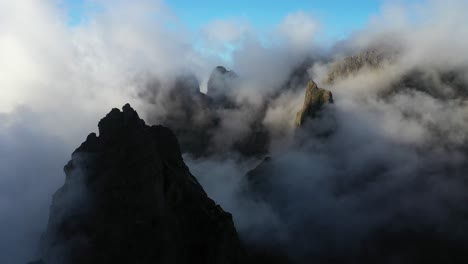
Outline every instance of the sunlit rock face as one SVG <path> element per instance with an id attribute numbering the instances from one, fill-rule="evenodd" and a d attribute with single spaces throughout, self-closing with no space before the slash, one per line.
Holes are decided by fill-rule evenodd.
<path id="1" fill-rule="evenodd" d="M 65 167 L 66 179 L 65 184 L 54 194 L 47 230 L 42 239 L 42 263 L 52 264 L 59 263 L 239 263 L 240 245 L 231 215 L 209 198 L 197 180 L 190 172 L 182 158 L 177 139 L 168 128 L 161 126 L 148 126 L 129 105 L 125 105 L 122 111 L 114 109 L 99 122 L 99 136 L 93 133 L 74 152 L 71 159 Z"/>
<path id="2" fill-rule="evenodd" d="M 330 68 L 325 83 L 333 84 L 337 80 L 341 78 L 345 78 L 351 75 L 356 73 L 360 70 L 365 67 L 372 68 L 378 68 L 382 64 L 385 59 L 389 59 L 389 56 L 375 50 L 371 50 L 369 51 L 365 51 L 353 56 L 347 57 L 343 60 L 333 64 Z"/>
<path id="3" fill-rule="evenodd" d="M 319 88 L 315 82 L 311 81 L 308 84 L 306 89 L 304 103 L 300 111 L 297 113 L 295 121 L 296 126 L 302 126 L 307 119 L 314 118 L 323 107 L 325 105 L 329 104 L 333 104 L 333 97 L 331 92 L 324 89 Z"/>

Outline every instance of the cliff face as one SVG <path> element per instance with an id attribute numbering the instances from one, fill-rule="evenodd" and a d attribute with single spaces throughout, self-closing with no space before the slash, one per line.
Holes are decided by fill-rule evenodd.
<path id="1" fill-rule="evenodd" d="M 310 81 L 307 86 L 305 96 L 304 103 L 300 111 L 297 113 L 295 121 L 296 126 L 302 126 L 308 118 L 314 118 L 322 108 L 324 105 L 333 103 L 333 97 L 331 92 L 324 89 L 318 88 L 316 82 Z"/>
<path id="2" fill-rule="evenodd" d="M 73 154 L 71 159 L 65 167 L 66 179 L 65 183 L 54 195 L 50 213 L 48 228 L 42 239 L 42 263 L 238 263 L 240 248 L 238 237 L 231 216 L 211 200 L 183 162 L 176 137 L 169 129 L 162 126 L 147 126 L 129 105 L 125 105 L 122 111 L 114 109 L 99 122 L 99 135 L 91 134 Z"/>

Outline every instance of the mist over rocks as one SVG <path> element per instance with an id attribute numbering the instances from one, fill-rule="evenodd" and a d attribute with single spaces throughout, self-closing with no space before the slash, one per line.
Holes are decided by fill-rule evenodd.
<path id="1" fill-rule="evenodd" d="M 208 80 L 207 87 L 207 95 L 220 103 L 228 103 L 227 101 L 230 94 L 233 92 L 232 89 L 236 89 L 236 80 L 239 76 L 233 71 L 228 71 L 225 67 L 221 66 L 217 66 L 212 72 Z"/>
<path id="2" fill-rule="evenodd" d="M 333 97 L 331 92 L 318 87 L 314 81 L 310 81 L 307 86 L 305 94 L 304 103 L 300 111 L 296 115 L 295 123 L 298 127 L 302 126 L 307 119 L 311 119 L 317 116 L 319 112 L 325 105 L 329 104 L 333 104 Z"/>
<path id="3" fill-rule="evenodd" d="M 160 82 L 156 81 L 149 84 L 144 92 L 139 95 L 143 100 L 147 100 L 152 107 L 148 107 L 149 122 L 154 123 L 160 123 L 172 129 L 181 143 L 182 151 L 196 158 L 220 155 L 232 152 L 239 156 L 254 157 L 264 155 L 268 150 L 270 136 L 262 122 L 265 114 L 265 108 L 254 106 L 244 102 L 237 102 L 235 95 L 236 88 L 239 84 L 240 78 L 235 72 L 226 70 L 223 66 L 217 66 L 212 72 L 208 81 L 208 89 L 206 94 L 200 91 L 200 83 L 193 74 L 179 74 L 168 87 L 164 87 Z M 238 120 L 246 109 L 251 110 L 251 117 L 244 120 L 245 124 L 239 127 L 232 127 Z M 218 136 L 222 131 L 226 132 L 223 137 Z M 165 114 L 156 114 L 160 112 Z"/>
<path id="4" fill-rule="evenodd" d="M 170 87 L 164 100 L 160 100 L 155 104 L 160 104 L 165 111 L 165 115 L 158 119 L 157 122 L 165 125 L 173 130 L 179 141 L 183 152 L 187 152 L 197 157 L 210 154 L 210 146 L 211 130 L 219 124 L 219 118 L 214 110 L 216 108 L 215 101 L 210 97 L 200 91 L 200 85 L 198 79 L 193 75 L 188 74 L 177 77 L 172 87 Z"/>
<path id="5" fill-rule="evenodd" d="M 324 83 L 333 83 L 336 79 L 349 77 L 348 76 L 356 73 L 360 70 L 365 67 L 370 68 L 377 68 L 381 66 L 385 59 L 389 60 L 390 56 L 380 51 L 374 49 L 372 50 L 364 51 L 359 53 L 359 54 L 347 57 L 340 61 L 333 63 L 330 68 Z"/>
<path id="6" fill-rule="evenodd" d="M 0 263 L 23 263 L 33 258 L 37 238 L 47 217 L 50 196 L 63 179 L 60 172 L 67 156 L 94 128 L 96 119 L 106 114 L 111 107 L 129 102 L 148 124 L 161 124 L 172 130 L 180 144 L 180 154 L 209 197 L 232 215 L 239 238 L 258 259 L 299 263 L 466 263 L 467 225 L 468 95 L 468 59 L 467 2 L 462 0 L 407 2 L 385 2 L 362 28 L 349 33 L 337 43 L 313 15 L 301 11 L 289 14 L 274 28 L 256 28 L 247 21 L 224 19 L 209 24 L 198 33 L 177 17 L 163 1 L 94 1 L 100 8 L 85 11 L 87 18 L 71 27 L 64 9 L 54 1 L 0 1 L 3 21 L 0 25 L 2 48 L 1 78 L 0 151 L 2 158 L 0 204 L 1 239 Z M 68 190 L 87 191 L 84 173 L 95 167 L 93 143 L 74 155 L 67 186 L 55 196 L 62 199 L 53 208 L 61 208 L 70 201 L 76 205 L 53 211 L 64 217 L 76 214 L 78 220 L 93 212 L 92 202 Z M 294 118 L 303 105 L 307 83 L 311 80 L 333 94 L 334 104 L 322 108 L 317 115 L 298 128 Z M 216 65 L 225 65 L 226 71 L 236 72 L 234 89 L 222 90 L 229 103 L 221 104 L 206 94 L 209 78 Z M 86 249 L 89 238 L 81 237 L 65 243 L 63 253 L 70 245 Z M 99 135 L 90 135 L 89 142 L 102 142 Z M 72 231 L 78 225 L 72 221 L 65 228 Z M 349 56 L 349 66 L 336 70 L 333 65 L 345 65 Z M 335 72 L 332 82 L 326 82 L 330 72 Z M 32 115 L 26 115 L 20 109 L 28 109 Z"/>
<path id="7" fill-rule="evenodd" d="M 466 97 L 467 93 L 465 88 L 466 82 L 463 75 L 466 70 L 466 66 L 458 66 L 451 69 L 441 69 L 440 67 L 431 65 L 405 65 L 405 55 L 399 49 L 381 47 L 378 49 L 368 49 L 357 54 L 333 61 L 326 68 L 326 73 L 323 82 L 326 86 L 331 86 L 337 82 L 344 81 L 348 78 L 358 77 L 362 75 L 377 73 L 384 75 L 388 72 L 388 77 L 382 76 L 383 81 L 387 80 L 387 83 L 381 84 L 386 89 L 379 95 L 383 97 L 400 92 L 406 89 L 416 90 L 422 92 L 427 93 L 434 97 L 445 100 Z M 397 65 L 401 67 L 401 70 L 395 69 Z"/>
<path id="8" fill-rule="evenodd" d="M 99 122 L 99 136 L 93 133 L 72 153 L 72 158 L 65 167 L 66 179 L 65 183 L 54 195 L 47 229 L 42 239 L 42 263 L 233 263 L 238 263 L 241 256 L 240 243 L 231 216 L 205 194 L 204 190 L 189 170 L 182 159 L 177 139 L 168 128 L 161 126 L 148 126 L 127 103 L 122 110 L 114 109 Z"/>
<path id="9" fill-rule="evenodd" d="M 390 64 L 368 69 L 362 68 L 351 74 L 346 73 L 320 89 L 310 76 L 308 85 L 302 87 L 278 85 L 277 93 L 267 93 L 259 104 L 240 100 L 235 93 L 226 95 L 235 103 L 227 105 L 201 92 L 199 83 L 194 75 L 179 75 L 168 89 L 157 86 L 150 87 L 156 96 L 148 109 L 164 108 L 162 116 L 155 116 L 151 123 L 161 122 L 173 130 L 175 135 L 180 138 L 181 149 L 167 155 L 178 161 L 182 154 L 189 167 L 195 171 L 201 184 L 212 198 L 232 214 L 240 238 L 237 243 L 227 242 L 237 251 L 241 243 L 246 249 L 243 261 L 257 263 L 276 261 L 280 263 L 395 263 L 430 263 L 435 260 L 443 262 L 462 263 L 468 260 L 467 252 L 468 232 L 466 225 L 466 179 L 467 163 L 466 138 L 457 131 L 466 126 L 465 118 L 457 119 L 466 113 L 463 98 L 446 97 L 442 94 L 430 91 L 440 89 L 438 78 L 425 78 L 427 83 L 416 81 L 414 85 L 408 85 L 403 76 L 411 76 L 412 71 L 408 70 L 381 83 L 377 82 L 377 90 L 359 90 L 366 86 L 365 78 L 377 76 L 394 65 Z M 118 131 L 127 126 L 125 122 L 113 122 L 117 120 L 131 120 L 136 116 L 138 126 L 147 127 L 127 105 L 122 113 L 115 109 L 98 126 L 105 131 Z M 115 142 L 111 132 L 98 136 L 91 134 L 83 145 L 76 151 L 94 153 L 101 142 Z M 462 90 L 467 85 L 459 75 L 454 75 L 445 85 Z M 279 105 L 283 120 L 275 116 L 273 125 L 267 122 Z M 86 247 L 87 243 L 78 239 L 78 247 Z M 284 130 L 280 125 L 291 126 L 292 130 Z M 334 102 L 334 94 L 338 94 L 338 103 Z M 302 83 L 286 80 L 285 84 Z M 397 125 L 405 121 L 405 128 Z M 308 68 L 312 75 L 314 67 Z M 432 113 L 429 118 L 424 111 Z M 241 85 L 243 76 L 238 76 Z M 235 130 L 240 125 L 244 130 Z M 175 248 L 181 244 L 171 244 Z"/>
<path id="10" fill-rule="evenodd" d="M 264 158 L 270 151 L 270 144 L 280 141 L 279 137 L 283 137 L 278 129 L 270 126 L 282 126 L 282 129 L 294 130 L 294 126 L 301 125 L 306 118 L 311 117 L 324 105 L 333 102 L 331 92 L 321 89 L 315 90 L 313 85 L 306 84 L 310 81 L 308 70 L 312 62 L 309 58 L 304 60 L 292 69 L 286 80 L 277 84 L 275 91 L 266 93 L 257 101 L 252 101 L 243 94 L 247 89 L 242 87 L 249 84 L 249 80 L 222 66 L 215 67 L 209 76 L 206 94 L 201 92 L 200 83 L 194 75 L 181 73 L 166 87 L 157 80 L 150 83 L 139 96 L 144 100 L 148 101 L 147 113 L 150 123 L 160 123 L 172 129 L 179 139 L 183 153 L 187 153 L 195 158 L 210 157 L 236 157 L 240 159 L 247 158 Z M 274 124 L 269 124 L 269 111 L 274 108 L 277 103 L 285 100 L 285 96 L 295 96 L 303 101 L 302 105 L 291 105 L 291 116 L 286 116 L 282 124 L 273 119 Z M 301 94 L 305 86 L 307 92 Z M 323 94 L 315 98 L 318 93 Z"/>
<path id="11" fill-rule="evenodd" d="M 294 263 L 436 263 L 444 262 L 463 263 L 468 259 L 466 244 L 468 240 L 466 219 L 467 184 L 466 177 L 467 165 L 466 136 L 458 132 L 467 127 L 466 91 L 468 83 L 462 76 L 462 70 L 451 71 L 450 75 L 430 65 L 401 66 L 405 61 L 399 53 L 390 59 L 374 59 L 375 53 L 364 52 L 354 57 L 358 63 L 351 69 L 335 75 L 333 82 L 323 84 L 331 100 L 337 95 L 339 103 L 321 109 L 311 122 L 306 122 L 294 131 L 290 141 L 270 150 L 266 160 L 258 159 L 256 164 L 223 167 L 232 162 L 216 158 L 200 161 L 189 161 L 191 167 L 204 166 L 204 170 L 224 168 L 231 176 L 227 177 L 216 175 L 200 179 L 205 186 L 222 186 L 223 182 L 232 182 L 232 177 L 241 178 L 221 196 L 219 190 L 208 187 L 207 191 L 230 211 L 238 225 L 239 234 L 252 245 L 260 245 L 290 257 Z M 265 100 L 268 110 L 290 93 L 299 94 L 302 102 L 294 102 L 296 114 L 303 102 L 314 102 L 301 90 L 290 87 Z M 322 75 L 315 75 L 315 65 L 310 66 L 310 75 L 319 80 L 334 68 L 329 64 Z M 320 91 L 316 84 L 312 83 L 306 90 Z M 294 120 L 294 114 L 288 113 L 287 118 Z M 273 137 L 272 142 L 280 141 L 281 137 Z M 270 130 L 273 136 L 278 131 Z"/>
<path id="12" fill-rule="evenodd" d="M 395 57 L 390 61 L 371 67 L 364 64 L 335 76 L 336 83 L 326 84 L 327 88 L 338 94 L 340 101 L 332 108 L 325 108 L 315 120 L 298 130 L 292 144 L 273 153 L 257 167 L 246 174 L 252 201 L 265 203 L 279 219 L 280 228 L 274 225 L 267 227 L 288 234 L 283 236 L 272 235 L 260 238 L 265 243 L 274 240 L 298 263 L 396 263 L 465 263 L 468 258 L 466 245 L 468 238 L 466 220 L 467 183 L 466 178 L 468 152 L 466 148 L 466 137 L 456 132 L 462 127 L 466 128 L 466 91 L 468 84 L 463 78 L 460 70 L 448 72 L 426 65 L 419 65 L 394 71 L 400 66 L 401 58 Z M 333 66 L 329 66 L 324 73 L 333 71 Z M 316 131 L 327 131 L 326 137 Z"/>
<path id="13" fill-rule="evenodd" d="M 401 79 L 397 80 L 391 84 L 391 88 L 387 94 L 402 91 L 409 88 L 416 91 L 426 93 L 435 98 L 446 101 L 455 100 L 459 100 L 468 96 L 468 92 L 466 88 L 466 82 L 464 79 L 464 69 L 442 70 L 434 68 L 430 69 L 420 69 L 416 68 L 403 75 Z"/>

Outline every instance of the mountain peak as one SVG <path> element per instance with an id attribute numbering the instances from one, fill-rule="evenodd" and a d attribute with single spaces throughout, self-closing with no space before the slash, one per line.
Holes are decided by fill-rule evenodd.
<path id="1" fill-rule="evenodd" d="M 218 66 L 214 69 L 222 73 L 225 73 L 229 71 L 223 66 Z"/>
<path id="2" fill-rule="evenodd" d="M 308 82 L 307 89 L 309 90 L 313 90 L 318 89 L 318 87 L 316 83 L 312 80 Z"/>
<path id="3" fill-rule="evenodd" d="M 305 94 L 304 103 L 300 111 L 297 113 L 295 123 L 298 127 L 303 125 L 305 121 L 309 118 L 315 118 L 318 113 L 324 105 L 329 104 L 333 104 L 333 97 L 331 92 L 327 90 L 319 88 L 315 82 L 311 80 L 308 84 L 306 90 Z"/>
<path id="4" fill-rule="evenodd" d="M 235 86 L 235 81 L 238 77 L 234 71 L 228 71 L 225 67 L 221 66 L 217 66 L 212 72 L 209 78 L 207 86 L 207 95 L 218 101 L 226 101 L 232 88 Z"/>
<path id="5" fill-rule="evenodd" d="M 100 134 L 91 133 L 73 154 L 71 159 L 65 167 L 66 179 L 65 184 L 54 194 L 47 230 L 42 241 L 42 262 L 46 264 L 53 263 L 232 263 L 238 263 L 240 245 L 231 215 L 209 198 L 195 177 L 190 173 L 181 156 L 177 139 L 170 129 L 162 126 L 148 126 L 139 118 L 137 112 L 127 103 L 122 109 L 112 109 L 99 123 Z"/>

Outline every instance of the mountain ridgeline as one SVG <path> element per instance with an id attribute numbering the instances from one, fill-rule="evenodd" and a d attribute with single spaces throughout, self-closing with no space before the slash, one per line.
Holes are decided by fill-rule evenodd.
<path id="1" fill-rule="evenodd" d="M 261 158 L 268 154 L 272 139 L 272 132 L 265 126 L 264 121 L 270 101 L 280 97 L 281 93 L 270 95 L 271 100 L 267 99 L 258 105 L 253 105 L 236 97 L 241 84 L 241 77 L 233 71 L 228 70 L 222 66 L 218 66 L 212 72 L 208 80 L 206 94 L 200 91 L 200 85 L 195 76 L 188 74 L 180 75 L 169 89 L 169 93 L 165 94 L 158 83 L 148 86 L 148 92 L 142 94 L 143 99 L 164 109 L 165 114 L 161 116 L 152 112 L 148 113 L 149 122 L 162 124 L 172 129 L 181 143 L 182 152 L 187 153 L 197 158 L 228 154 L 233 153 L 243 157 Z M 298 89 L 305 100 L 303 107 L 297 105 L 297 119 L 292 115 L 285 125 L 292 125 L 302 126 L 307 119 L 313 119 L 326 104 L 333 103 L 332 93 L 323 89 L 313 90 L 315 84 L 307 75 L 308 64 L 303 64 L 298 66 L 296 70 L 292 72 L 287 82 L 278 86 L 279 90 Z M 224 137 L 219 138 L 219 134 L 224 133 L 226 129 L 231 129 L 229 124 L 243 111 L 250 113 L 248 118 L 242 117 L 243 128 L 241 132 L 235 134 L 225 133 Z M 148 99 L 148 94 L 156 94 L 157 99 Z"/>
<path id="2" fill-rule="evenodd" d="M 408 98 L 429 100 L 430 106 L 450 102 L 449 106 L 460 107 L 468 86 L 462 76 L 455 71 L 440 72 L 436 81 L 424 69 L 412 68 L 374 94 L 363 93 L 356 104 L 335 102 L 332 90 L 350 83 L 345 82 L 364 72 L 385 71 L 387 65 L 395 62 L 397 58 L 378 51 L 367 51 L 330 64 L 324 80 L 318 84 L 308 76 L 314 62 L 309 60 L 292 70 L 287 80 L 255 105 L 236 96 L 242 84 L 242 76 L 221 66 L 215 68 L 207 81 L 207 93 L 201 93 L 198 79 L 190 74 L 179 75 L 166 90 L 156 81 L 141 95 L 150 106 L 147 120 L 152 126 L 146 124 L 129 104 L 111 111 L 98 123 L 99 135 L 92 133 L 74 152 L 65 169 L 66 179 L 64 185 L 54 194 L 47 229 L 41 238 L 40 260 L 33 263 L 50 264 L 107 263 L 195 263 L 218 264 L 259 263 L 468 263 L 468 214 L 466 192 L 468 185 L 466 178 L 468 149 L 461 135 L 441 137 L 448 130 L 411 108 L 399 106 Z M 226 203 L 234 211 L 228 212 L 207 195 L 199 181 L 202 175 L 193 175 L 186 164 L 187 160 L 221 166 L 233 161 L 249 167 L 238 173 L 241 190 L 234 195 L 238 206 Z M 368 126 L 353 114 L 358 113 L 368 115 L 392 110 L 388 104 L 395 104 L 402 113 L 398 120 L 412 120 L 422 127 L 411 127 L 412 134 L 425 129 L 428 144 L 402 143 L 393 137 L 392 126 Z M 285 125 L 292 134 L 290 141 L 281 142 L 286 133 L 267 122 L 289 94 L 299 94 L 301 103 L 285 108 Z M 255 223 L 257 211 L 242 213 L 241 207 L 266 209 L 270 214 Z M 214 175 L 215 188 L 222 190 L 233 181 L 221 181 L 223 175 Z M 219 200 L 231 195 L 221 190 Z M 222 167 L 221 174 L 229 174 L 229 167 Z M 235 121 L 240 115 L 243 122 L 242 126 Z M 162 114 L 151 109 L 163 109 Z M 441 84 L 447 89 L 438 89 Z"/>

